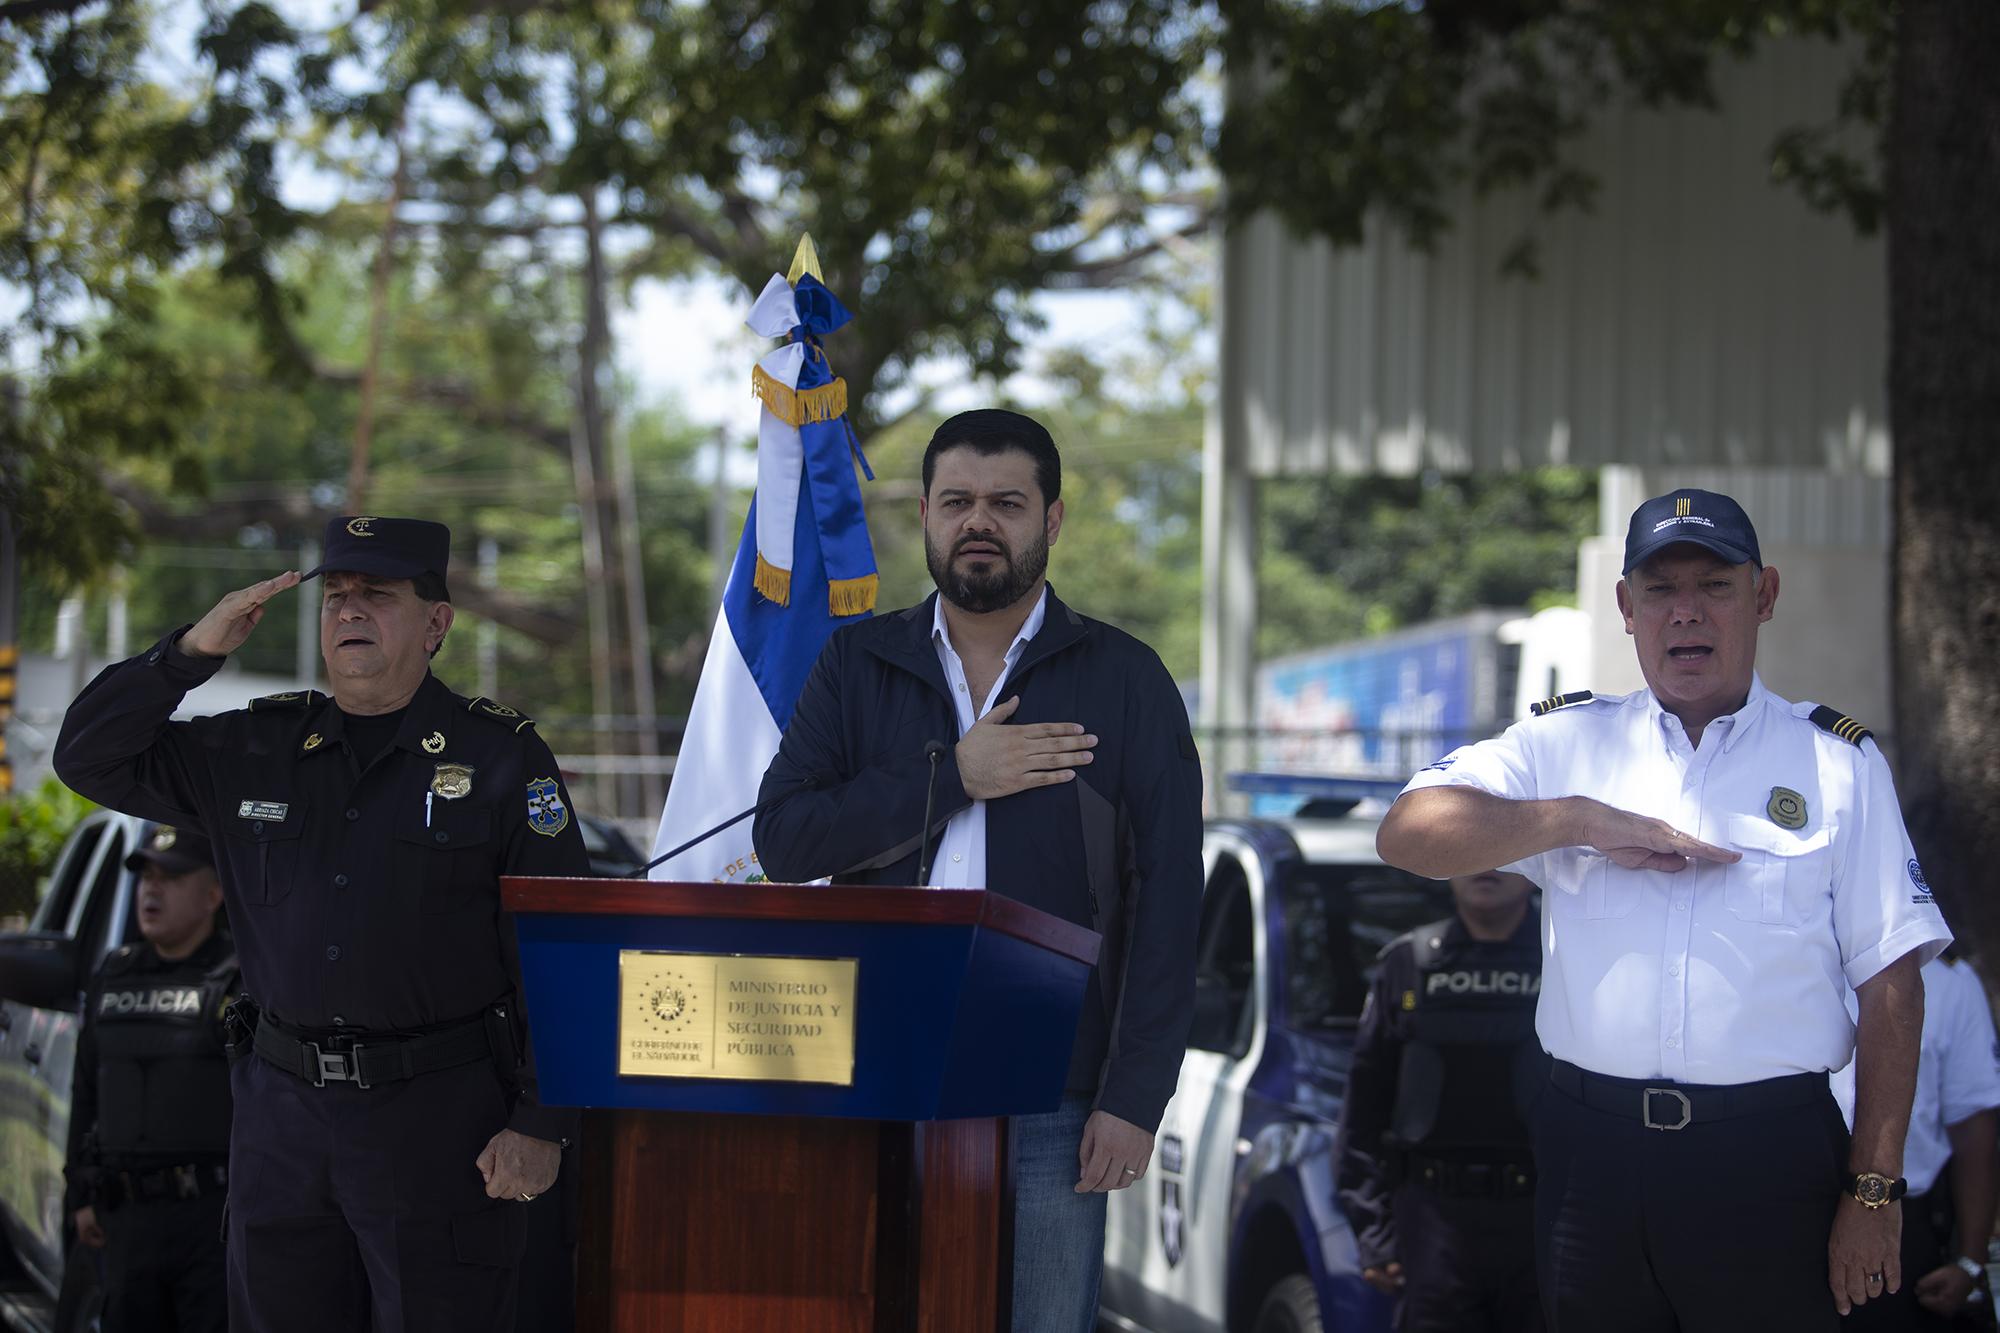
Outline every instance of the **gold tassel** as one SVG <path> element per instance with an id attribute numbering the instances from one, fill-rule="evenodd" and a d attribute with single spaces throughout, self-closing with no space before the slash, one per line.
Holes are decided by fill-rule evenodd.
<path id="1" fill-rule="evenodd" d="M 837 617 L 851 616 L 873 611 L 877 600 L 879 577 L 876 573 L 858 578 L 829 580 L 830 613 Z"/>
<path id="2" fill-rule="evenodd" d="M 789 604 L 791 587 L 791 571 L 779 568 L 771 564 L 759 553 L 756 558 L 753 585 L 758 593 L 770 601 L 782 606 Z"/>
<path id="3" fill-rule="evenodd" d="M 753 372 L 753 393 L 773 415 L 795 427 L 800 427 L 809 422 L 832 421 L 848 411 L 847 391 L 844 379 L 835 379 L 830 384 L 801 392 L 787 387 L 758 366 Z"/>

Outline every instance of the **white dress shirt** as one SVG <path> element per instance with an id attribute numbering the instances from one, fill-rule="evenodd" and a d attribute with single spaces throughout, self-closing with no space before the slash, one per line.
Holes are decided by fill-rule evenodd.
<path id="1" fill-rule="evenodd" d="M 940 594 L 935 601 L 933 640 L 957 714 L 960 739 L 1004 697 L 1004 689 L 1026 646 L 1042 628 L 1046 614 L 1047 592 L 1046 587 L 1007 650 L 1001 670 L 986 698 L 975 709 L 962 661 L 953 645 L 943 610 L 944 599 Z M 951 818 L 938 841 L 928 884 L 934 887 L 986 887 L 986 801 L 978 800 Z"/>
<path id="2" fill-rule="evenodd" d="M 1844 1067 L 1852 1057 L 1854 1028 L 1844 997 L 1884 967 L 1913 950 L 1928 962 L 1950 939 L 1908 842 L 1888 767 L 1871 738 L 1858 747 L 1809 721 L 1812 704 L 1790 704 L 1754 680 L 1743 708 L 1706 726 L 1698 750 L 1648 690 L 1571 705 L 1516 724 L 1501 736 L 1456 750 L 1414 777 L 1405 790 L 1461 784 L 1514 800 L 1581 796 L 1666 822 L 1707 842 L 1744 853 L 1733 865 L 1694 861 L 1678 873 L 1624 869 L 1589 847 L 1558 848 L 1505 868 L 1528 875 L 1543 888 L 1544 983 L 1537 1014 L 1538 1035 L 1550 1055 L 1601 1074 L 1702 1084 L 1733 1084 Z M 1787 828 L 1776 815 L 1780 788 L 1801 798 L 1800 828 Z"/>
<path id="3" fill-rule="evenodd" d="M 1905 1148 L 1903 1172 L 1911 1196 L 1930 1192 L 1953 1152 L 1946 1130 L 1980 1112 L 2000 1107 L 2000 1052 L 1996 1052 L 1995 1029 L 1982 985 L 1971 967 L 1935 958 L 1921 970 L 1925 1002 L 1917 1080 Z M 1852 1062 L 1832 1076 L 1833 1092 L 1851 1129 L 1854 1120 L 1856 1069 Z M 1858 1002 L 1850 991 L 1849 1010 L 1858 1014 Z"/>

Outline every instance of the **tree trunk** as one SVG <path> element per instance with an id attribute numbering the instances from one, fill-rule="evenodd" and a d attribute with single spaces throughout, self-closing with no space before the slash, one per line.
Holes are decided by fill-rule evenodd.
<path id="1" fill-rule="evenodd" d="M 396 133 L 396 160 L 371 280 L 368 330 L 355 430 L 350 459 L 346 504 L 349 513 L 361 513 L 367 508 L 379 364 L 386 333 L 388 296 L 393 267 L 397 215 L 407 182 L 407 159 L 400 112 Z"/>
<path id="2" fill-rule="evenodd" d="M 1899 9 L 1893 107 L 1887 141 L 1890 322 L 1889 418 L 1894 442 L 1894 597 L 1897 778 L 1922 868 L 1963 945 L 1985 959 L 1989 987 L 2000 979 L 2000 895 L 1990 889 L 2000 859 L 2000 526 L 2000 201 L 2000 7 L 1992 0 L 1905 0 Z"/>

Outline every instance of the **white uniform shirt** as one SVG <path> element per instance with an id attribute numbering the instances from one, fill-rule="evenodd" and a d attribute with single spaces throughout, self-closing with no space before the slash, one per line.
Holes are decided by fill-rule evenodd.
<path id="1" fill-rule="evenodd" d="M 2000 1051 L 1996 1051 L 1995 1029 L 1982 985 L 1970 967 L 1935 959 L 1922 968 L 1925 1004 L 1917 1079 L 1905 1149 L 1903 1173 L 1911 1195 L 1930 1192 L 1952 1153 L 1946 1129 L 1982 1111 L 2000 1108 Z M 1855 1063 L 1834 1074 L 1831 1088 L 1851 1129 L 1853 1123 L 1856 1086 Z M 1849 1010 L 1858 1014 L 1858 1003 L 1850 991 Z"/>
<path id="2" fill-rule="evenodd" d="M 1812 704 L 1790 704 L 1755 680 L 1742 710 L 1707 725 L 1698 750 L 1648 690 L 1562 707 L 1516 724 L 1499 737 L 1462 747 L 1416 775 L 1405 790 L 1461 784 L 1514 800 L 1581 796 L 1662 820 L 1709 843 L 1744 853 L 1730 866 L 1696 860 L 1679 873 L 1623 869 L 1589 847 L 1559 848 L 1508 867 L 1534 879 L 1543 889 L 1544 983 L 1537 1014 L 1538 1037 L 1550 1055 L 1604 1075 L 1705 1084 L 1732 1084 L 1843 1067 L 1852 1058 L 1854 1029 L 1844 995 L 1913 949 L 1928 962 L 1950 939 L 1907 840 L 1888 767 L 1871 738 L 1858 747 L 1809 721 Z M 1780 787 L 1803 799 L 1803 826 L 1787 829 L 1770 813 Z"/>
<path id="3" fill-rule="evenodd" d="M 1003 691 L 1028 642 L 1041 630 L 1045 619 L 1047 596 L 1046 588 L 1005 653 L 1003 665 L 986 699 L 975 710 L 963 664 L 951 642 L 941 594 L 935 601 L 933 639 L 957 713 L 960 739 L 1004 696 Z M 928 884 L 934 887 L 986 887 L 986 801 L 976 800 L 967 808 L 952 817 L 939 839 Z"/>

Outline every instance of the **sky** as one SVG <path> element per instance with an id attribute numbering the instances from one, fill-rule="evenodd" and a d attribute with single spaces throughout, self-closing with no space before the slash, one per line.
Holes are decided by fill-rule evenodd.
<path id="1" fill-rule="evenodd" d="M 754 359 L 772 345 L 752 334 L 742 323 L 755 296 L 727 278 L 703 277 L 668 282 L 648 281 L 636 286 L 631 306 L 613 313 L 614 355 L 621 373 L 635 386 L 642 408 L 672 400 L 691 423 L 726 429 L 748 440 L 756 431 L 757 405 L 748 388 Z M 1030 343 L 1023 370 L 1001 387 L 1026 404 L 1047 403 L 1058 390 L 1036 371 L 1045 356 L 1062 347 L 1137 341 L 1145 317 L 1139 298 L 1122 291 L 1041 293 L 1030 304 L 1048 323 Z M 916 378 L 933 388 L 940 411 L 962 410 L 993 394 L 994 386 L 963 382 L 951 364 L 933 361 L 919 366 Z M 828 357 L 839 370 L 838 333 L 829 338 Z M 856 320 L 866 319 L 866 308 L 855 309 Z"/>

